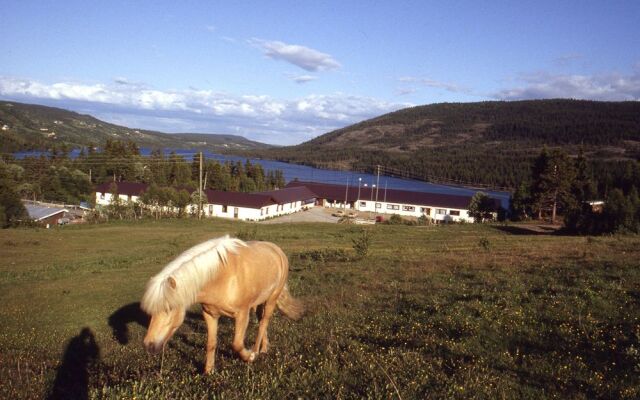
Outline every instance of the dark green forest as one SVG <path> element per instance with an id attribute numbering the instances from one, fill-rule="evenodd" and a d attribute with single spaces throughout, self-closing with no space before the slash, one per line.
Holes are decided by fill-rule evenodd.
<path id="1" fill-rule="evenodd" d="M 637 170 L 637 161 L 640 157 L 640 102 L 604 102 L 569 100 L 532 100 L 508 102 L 448 103 L 420 106 L 401 110 L 331 132 L 299 145 L 266 150 L 252 153 L 263 157 L 327 168 L 352 169 L 371 172 L 380 164 L 387 169 L 387 173 L 435 182 L 514 189 L 529 177 L 530 165 L 544 146 L 561 149 L 574 158 L 581 149 L 589 160 L 589 170 L 604 193 L 608 187 L 616 186 L 628 169 Z"/>

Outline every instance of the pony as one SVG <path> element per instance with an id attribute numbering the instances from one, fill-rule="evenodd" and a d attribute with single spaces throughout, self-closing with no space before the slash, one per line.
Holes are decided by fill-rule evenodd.
<path id="1" fill-rule="evenodd" d="M 201 304 L 203 317 L 207 326 L 207 339 L 204 372 L 209 373 L 214 370 L 217 339 L 218 320 L 220 316 L 235 318 L 235 330 L 232 347 L 242 360 L 249 363 L 255 361 L 259 353 L 266 353 L 269 346 L 267 327 L 276 307 L 290 319 L 297 320 L 303 315 L 304 305 L 290 295 L 287 284 L 289 266 L 287 257 L 279 247 L 272 243 L 256 241 L 245 242 L 227 235 L 201 243 L 182 253 L 149 281 L 141 302 L 141 309 L 151 316 L 147 333 L 144 339 L 144 347 L 151 353 L 158 353 L 184 321 L 186 309 L 197 302 Z M 259 311 L 259 325 L 254 346 L 250 351 L 245 346 L 245 336 L 251 309 Z"/>

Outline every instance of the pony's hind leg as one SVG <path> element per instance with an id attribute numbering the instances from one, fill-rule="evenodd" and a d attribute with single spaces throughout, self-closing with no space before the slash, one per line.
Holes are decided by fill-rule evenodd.
<path id="1" fill-rule="evenodd" d="M 253 349 L 254 353 L 266 353 L 268 349 L 269 341 L 268 343 L 267 330 L 268 326 L 271 316 L 272 316 L 276 306 L 276 300 L 269 299 L 264 305 L 262 309 L 261 317 L 255 343 Z"/>
<path id="2" fill-rule="evenodd" d="M 218 316 L 214 316 L 204 311 L 203 312 L 203 316 L 205 320 L 207 327 L 208 335 L 206 348 L 205 365 L 204 369 L 205 373 L 209 373 L 213 371 L 215 367 L 215 353 L 217 345 Z"/>
<path id="3" fill-rule="evenodd" d="M 253 362 L 256 357 L 256 353 L 245 348 L 244 341 L 249 320 L 249 309 L 240 311 L 236 314 L 235 319 L 235 331 L 234 338 L 232 346 L 233 350 L 237 352 L 243 361 L 248 362 Z"/>

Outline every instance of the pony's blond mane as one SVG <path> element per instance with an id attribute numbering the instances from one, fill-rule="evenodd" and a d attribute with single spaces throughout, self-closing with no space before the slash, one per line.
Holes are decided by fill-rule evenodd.
<path id="1" fill-rule="evenodd" d="M 234 252 L 237 247 L 246 246 L 246 243 L 238 239 L 225 236 L 210 240 L 195 246 L 185 251 L 172 261 L 158 274 L 150 279 L 147 285 L 146 290 L 141 302 L 141 308 L 147 313 L 152 315 L 163 311 L 167 312 L 176 308 L 185 308 L 195 303 L 198 292 L 214 275 L 220 267 L 228 263 L 228 252 Z M 175 282 L 175 289 L 169 281 L 170 276 Z"/>

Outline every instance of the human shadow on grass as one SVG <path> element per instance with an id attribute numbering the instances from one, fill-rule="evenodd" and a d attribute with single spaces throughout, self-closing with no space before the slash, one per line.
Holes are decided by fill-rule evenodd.
<path id="1" fill-rule="evenodd" d="M 125 345 L 129 343 L 129 331 L 128 324 L 134 322 L 145 328 L 148 327 L 150 318 L 145 312 L 141 310 L 139 301 L 125 305 L 111 314 L 108 319 L 108 323 L 112 330 L 114 336 L 120 344 Z"/>
<path id="2" fill-rule="evenodd" d="M 100 358 L 100 349 L 96 342 L 94 334 L 89 328 L 84 327 L 79 334 L 71 339 L 68 344 L 63 357 L 62 364 L 58 367 L 55 380 L 51 389 L 47 397 L 48 400 L 69 399 L 88 399 L 89 381 L 90 372 L 98 362 Z"/>

